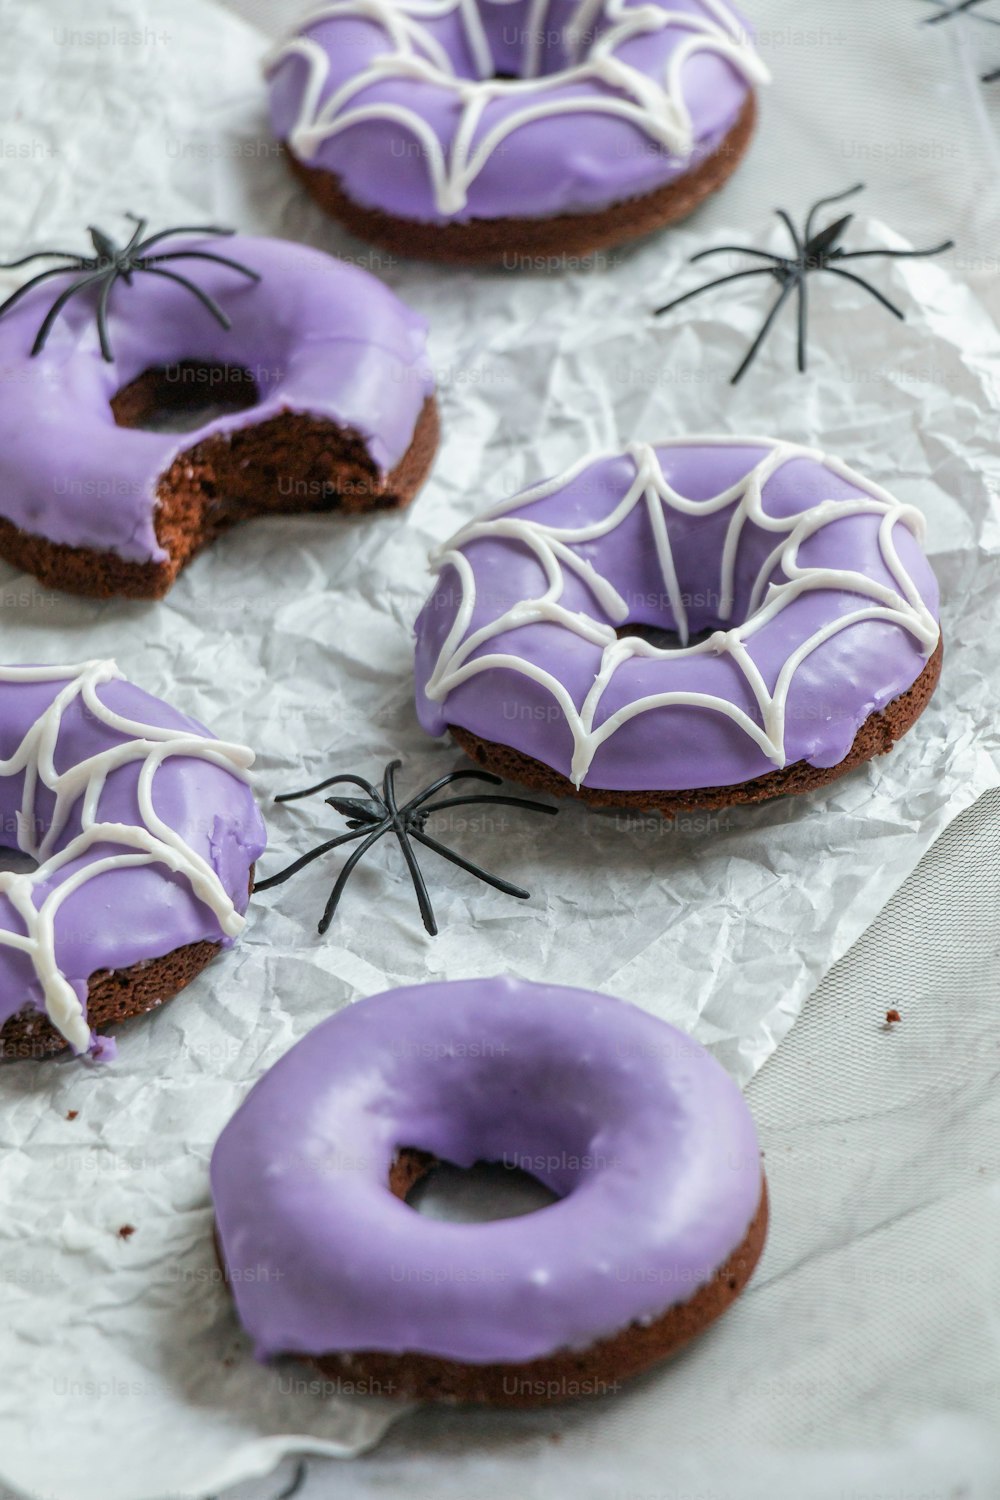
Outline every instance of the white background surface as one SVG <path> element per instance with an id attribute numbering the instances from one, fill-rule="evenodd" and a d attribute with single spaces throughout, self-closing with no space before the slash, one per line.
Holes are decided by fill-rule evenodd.
<path id="1" fill-rule="evenodd" d="M 946 1497 L 1000 1495 L 1000 1354 L 997 1293 L 998 1052 L 997 797 L 956 821 L 857 945 L 826 978 L 749 1095 L 764 1137 L 775 1212 L 769 1249 L 754 1285 L 734 1315 L 680 1360 L 613 1403 L 522 1417 L 422 1412 L 401 1422 L 373 1455 L 347 1464 L 312 1463 L 304 1495 L 531 1496 L 736 1500 L 762 1495 Z M 840 0 L 809 8 L 765 0 L 755 8 L 775 78 L 754 152 L 724 195 L 697 218 L 690 248 L 724 224 L 758 240 L 777 202 L 799 213 L 814 196 L 867 179 L 866 207 L 919 244 L 954 235 L 961 248 L 948 264 L 993 311 L 999 198 L 992 130 L 1000 100 L 979 92 L 961 42 L 990 42 L 988 27 L 918 29 L 920 0 Z M 123 649 L 123 620 L 144 635 L 145 686 L 188 685 L 183 706 L 265 748 L 268 785 L 301 784 L 298 739 L 319 775 L 328 746 L 347 764 L 397 748 L 405 705 L 399 642 L 423 583 L 371 614 L 370 692 L 378 740 L 322 732 L 281 665 L 266 706 L 267 656 L 234 651 L 226 635 L 264 636 L 274 596 L 245 582 L 274 568 L 275 532 L 263 526 L 235 536 L 157 612 L 34 597 L 30 613 L 3 611 L 13 659 L 30 659 L 31 645 L 74 637 L 80 656 Z M 138 1078 L 169 1048 L 189 1056 L 168 1087 L 120 1095 L 85 1143 L 102 1191 L 82 1226 L 54 1193 L 47 1212 L 87 1235 L 117 1210 L 138 1221 L 135 1174 L 177 1186 L 177 1253 L 198 1248 L 206 1220 L 187 1163 L 176 1162 L 184 1083 L 222 1120 L 251 1078 L 327 1007 L 385 982 L 359 931 L 317 954 L 301 935 L 316 885 L 269 918 L 225 985 L 201 991 L 208 1017 L 165 1011 L 132 1046 Z M 179 97 L 158 165 L 142 136 L 143 68 L 158 104 L 163 49 L 198 39 L 197 7 L 123 6 L 105 16 L 165 33 L 122 58 L 127 80 L 100 100 L 81 88 L 51 113 L 80 123 L 29 176 L 18 166 L 18 244 L 52 222 L 51 173 L 63 228 L 76 226 L 73 174 L 93 178 L 96 152 L 106 181 L 88 217 L 189 198 L 221 218 L 265 228 L 280 208 L 284 233 L 316 236 L 316 220 L 276 175 L 274 164 L 219 155 L 219 133 L 243 107 L 249 39 L 227 41 L 206 7 L 202 35 L 221 50 L 191 75 L 196 97 Z M 487 282 L 384 267 L 450 338 L 474 295 L 490 357 L 443 371 L 448 439 L 445 457 L 454 472 L 490 456 L 493 472 L 476 471 L 491 499 L 524 478 L 517 386 L 525 356 Z M 99 1391 L 75 1404 L 102 1442 L 80 1450 L 70 1487 L 48 1401 L 56 1375 L 50 1332 L 61 1326 L 70 1352 L 79 1333 L 66 1306 L 23 1357 L 9 1415 L 38 1382 L 37 1422 L 17 1462 L 37 1494 L 155 1496 L 166 1489 L 86 1472 L 108 1440 L 157 1452 L 163 1432 L 142 1432 L 143 1395 Z M 190 1287 L 198 1315 L 183 1331 L 205 1368 L 201 1387 L 185 1386 L 193 1450 L 212 1419 L 231 1423 L 234 1452 L 256 1432 L 253 1463 L 262 1468 L 276 1455 L 259 1433 L 319 1432 L 323 1424 L 301 1398 L 276 1399 L 231 1333 L 236 1374 L 228 1388 L 211 1365 L 228 1325 L 215 1287 Z M 548 390 L 548 466 L 572 456 L 584 430 L 607 440 L 600 403 L 587 410 L 586 342 L 616 298 L 664 285 L 658 257 L 646 250 L 606 274 L 559 284 L 578 318 L 544 329 L 536 355 L 559 353 L 562 389 Z M 353 535 L 322 577 L 309 551 L 320 523 L 304 522 L 283 562 L 279 626 L 304 680 L 334 681 L 342 619 L 328 601 L 317 627 L 316 598 L 369 563 L 376 547 Z M 877 395 L 894 412 L 936 409 L 925 452 L 906 448 L 903 477 L 932 486 L 934 502 L 967 500 L 950 435 L 991 467 L 996 437 L 979 426 L 983 389 L 953 349 L 926 384 L 959 384 L 953 424 L 913 382 Z M 882 884 L 841 888 L 846 922 L 810 947 L 808 902 L 790 933 L 777 929 L 767 964 L 812 951 L 836 953 L 875 914 L 914 861 L 889 852 L 904 830 L 888 828 Z M 838 409 L 844 432 L 873 393 L 824 380 L 822 366 L 813 382 L 787 382 L 792 437 L 809 436 Z M 660 388 L 645 381 L 622 396 L 628 421 L 659 405 L 690 426 L 710 394 L 697 383 Z M 149 1295 L 163 1252 L 136 1234 L 125 1273 L 129 1294 L 158 1309 L 154 1336 L 164 1339 L 172 1302 Z M 446 485 L 428 491 L 407 546 L 440 537 L 456 493 Z M 13 1112 L 5 1185 L 14 1204 L 37 1197 Z M 973 667 L 958 675 L 949 718 L 940 702 L 927 733 L 946 741 L 949 723 L 980 701 Z M 774 812 L 754 822 L 753 856 L 763 867 L 799 817 Z M 749 426 L 766 385 L 748 382 L 735 405 L 724 382 L 710 391 L 725 417 Z M 964 799 L 950 791 L 932 812 L 919 807 L 905 835 L 929 841 Z M 456 882 L 447 882 L 446 911 L 462 937 L 483 906 Z M 916 754 L 878 787 L 909 807 L 921 761 Z M 745 335 L 751 303 L 703 303 L 695 331 L 732 315 Z M 415 943 L 402 902 L 399 932 L 423 963 L 445 972 L 456 956 Z M 131 1346 L 121 1379 L 162 1377 L 163 1367 Z M 768 378 L 784 379 L 792 342 L 787 327 L 765 359 Z M 35 8 L 43 26 L 99 26 L 56 4 Z M 239 1008 L 240 973 L 246 993 L 264 997 L 266 1026 L 257 1032 Z M 237 668 L 241 686 L 221 720 L 215 681 Z M 300 816 L 271 827 L 290 849 L 315 825 Z M 809 990 L 827 966 L 818 959 L 775 988 Z M 508 868 L 540 887 L 525 838 Z M 243 6 L 270 28 L 284 24 L 284 5 Z M 747 955 L 711 1000 L 727 1012 Z M 113 1256 L 96 1238 L 81 1248 L 113 1274 Z M 982 593 L 971 612 L 977 639 L 992 602 Z M 66 1109 L 78 1084 L 64 1075 L 52 1097 Z M 734 1068 L 771 1047 L 759 1034 L 751 1051 L 726 1057 Z M 878 1024 L 893 1004 L 905 1019 L 891 1036 Z M 182 1155 L 197 1159 L 211 1144 L 186 1134 Z M 27 37 L 26 8 L 8 7 L 16 36 Z M 281 1486 L 274 1476 L 243 1493 L 270 1496 Z M 160 1124 L 162 1152 L 148 1146 L 149 1115 Z M 966 774 L 990 779 L 986 762 L 970 755 Z M 366 885 L 346 910 L 367 916 Z M 255 1421 L 238 1419 L 250 1383 Z M 921 291 L 947 301 L 934 272 Z M 437 767 L 408 730 L 406 748 Z M 499 400 L 510 430 L 490 428 Z M 488 908 L 501 934 L 509 909 Z M 211 1050 L 227 1038 L 224 1069 Z M 865 816 L 867 782 L 854 809 Z M 112 126 L 120 149 L 105 153 Z"/>

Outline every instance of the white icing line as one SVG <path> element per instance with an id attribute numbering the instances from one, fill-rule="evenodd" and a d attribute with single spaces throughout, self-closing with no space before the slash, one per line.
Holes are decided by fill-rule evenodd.
<path id="1" fill-rule="evenodd" d="M 25 773 L 17 831 L 18 848 L 40 862 L 32 873 L 0 872 L 0 894 L 6 895 L 26 927 L 23 935 L 0 929 L 0 944 L 30 955 L 50 1022 L 77 1052 L 86 1051 L 92 1042 L 82 999 L 57 966 L 55 950 L 55 916 L 64 901 L 85 883 L 107 871 L 159 863 L 187 879 L 196 898 L 212 911 L 225 935 L 235 937 L 245 924 L 213 868 L 156 814 L 153 804 L 155 774 L 170 756 L 202 758 L 245 781 L 254 757 L 251 750 L 181 730 L 144 724 L 119 715 L 101 701 L 97 686 L 122 677 L 114 662 L 97 660 L 66 667 L 0 667 L 0 683 L 65 681 L 65 685 L 31 727 L 12 756 L 0 762 L 0 778 Z M 93 719 L 129 739 L 59 772 L 54 764 L 65 710 L 79 698 Z M 98 807 L 109 773 L 132 761 L 142 761 L 137 794 L 142 826 L 98 821 Z M 98 844 L 118 845 L 126 851 L 95 860 L 61 883 L 36 908 L 35 889 Z M 50 825 L 41 837 L 36 802 L 39 782 L 55 795 Z M 63 849 L 52 852 L 73 808 L 82 799 L 81 830 Z"/>
<path id="2" fill-rule="evenodd" d="M 530 9 L 524 50 L 522 54 L 521 76 L 526 79 L 533 79 L 539 76 L 542 57 L 542 43 L 548 14 L 549 0 L 533 0 Z"/>
<path id="3" fill-rule="evenodd" d="M 687 612 L 681 592 L 662 504 L 654 487 L 650 486 L 645 489 L 645 497 L 658 558 L 665 583 L 675 625 L 683 645 L 687 646 L 689 633 Z M 625 623 L 627 616 L 619 623 Z"/>
<path id="4" fill-rule="evenodd" d="M 770 75 L 724 0 L 701 0 L 705 16 L 651 5 L 630 6 L 627 0 L 582 0 L 566 31 L 581 43 L 602 19 L 608 27 L 566 70 L 540 78 L 541 42 L 552 0 L 532 0 L 519 80 L 496 82 L 494 57 L 480 16 L 478 0 L 445 0 L 431 5 L 418 0 L 336 0 L 307 16 L 299 30 L 342 17 L 366 20 L 385 31 L 386 49 L 320 104 L 329 69 L 328 52 L 312 38 L 297 35 L 274 50 L 265 63 L 269 75 L 294 56 L 306 61 L 307 78 L 289 140 L 294 152 L 308 162 L 323 143 L 350 127 L 368 120 L 392 121 L 413 133 L 423 146 L 437 210 L 452 215 L 467 205 L 469 189 L 495 151 L 512 132 L 537 120 L 565 114 L 606 114 L 628 120 L 672 155 L 687 160 L 694 149 L 693 123 L 683 95 L 683 72 L 692 55 L 708 50 L 729 61 L 751 84 L 767 84 Z M 453 91 L 461 112 L 447 161 L 442 144 L 426 120 L 408 106 L 385 102 L 345 108 L 359 93 L 384 80 L 410 77 Z M 672 26 L 690 32 L 673 50 L 661 81 L 622 61 L 617 51 L 635 37 Z M 445 51 L 421 22 L 457 16 L 479 80 L 457 78 Z M 475 138 L 485 107 L 497 97 L 524 99 L 525 105 L 491 127 L 476 145 Z M 593 85 L 589 95 L 557 97 L 557 88 Z"/>
<path id="5" fill-rule="evenodd" d="M 582 785 L 598 748 L 631 718 L 659 707 L 682 705 L 719 711 L 737 724 L 778 768 L 786 764 L 785 723 L 788 693 L 797 668 L 816 648 L 849 625 L 872 619 L 887 620 L 912 634 L 928 658 L 939 640 L 940 628 L 899 558 L 893 534 L 903 524 L 920 541 L 924 525 L 920 512 L 816 449 L 765 438 L 732 438 L 700 435 L 653 445 L 633 443 L 624 453 L 606 452 L 581 459 L 568 470 L 504 502 L 483 519 L 465 525 L 435 558 L 438 568 L 454 567 L 461 591 L 460 605 L 424 691 L 430 701 L 444 702 L 450 692 L 475 675 L 499 667 L 521 673 L 549 690 L 562 710 L 574 742 L 570 779 Z M 560 605 L 567 563 L 584 580 L 609 618 L 625 624 L 628 606 L 606 578 L 570 550 L 573 544 L 593 541 L 616 530 L 640 503 L 648 509 L 665 589 L 679 636 L 687 642 L 688 621 L 673 561 L 664 509 L 705 517 L 734 506 L 720 562 L 720 616 L 727 619 L 733 608 L 738 543 L 747 522 L 781 536 L 754 580 L 746 621 L 694 645 L 668 651 L 636 637 L 618 639 L 610 625 Z M 711 694 L 682 691 L 643 696 L 622 707 L 595 729 L 595 721 L 604 694 L 619 667 L 633 657 L 663 658 L 726 653 L 743 674 L 759 707 L 760 725 L 731 701 Z M 604 649 L 594 683 L 579 711 L 562 684 L 549 672 L 511 653 L 474 654 L 497 636 L 543 620 L 556 623 Z M 494 620 L 467 635 L 476 603 L 476 573 L 461 549 L 473 541 L 511 540 L 530 549 L 545 573 L 547 588 L 540 598 L 518 601 Z M 805 593 L 824 590 L 857 594 L 870 605 L 832 620 L 798 645 L 784 663 L 771 693 L 745 643 Z M 601 519 L 576 528 L 558 527 L 513 514 L 562 491 L 590 466 L 621 457 L 631 458 L 636 472 L 622 499 Z M 764 448 L 764 455 L 743 479 L 707 500 L 693 501 L 676 494 L 664 476 L 655 449 L 709 447 Z M 854 570 L 799 565 L 799 547 L 829 525 L 858 515 L 881 515 L 877 541 L 881 558 L 897 589 Z M 813 460 L 863 493 L 847 500 L 824 500 L 788 518 L 768 514 L 763 507 L 763 487 L 787 461 L 804 458 Z M 765 587 L 779 565 L 785 581 Z"/>

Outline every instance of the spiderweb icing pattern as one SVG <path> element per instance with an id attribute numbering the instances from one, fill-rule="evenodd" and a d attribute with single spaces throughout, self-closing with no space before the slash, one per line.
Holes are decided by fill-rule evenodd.
<path id="1" fill-rule="evenodd" d="M 93 1041 L 84 1015 L 84 999 L 59 969 L 56 957 L 56 917 L 65 900 L 87 883 L 107 871 L 159 863 L 189 881 L 193 894 L 213 912 L 225 936 L 236 936 L 245 924 L 212 866 L 157 815 L 152 802 L 156 772 L 171 756 L 197 757 L 246 780 L 254 752 L 180 729 L 170 729 L 134 721 L 113 711 L 98 696 L 99 685 L 123 678 L 113 661 L 93 660 L 77 666 L 0 667 L 0 683 L 65 682 L 47 709 L 35 720 L 10 758 L 0 761 L 0 778 L 24 773 L 23 795 L 17 817 L 17 847 L 39 863 L 31 873 L 0 872 L 0 895 L 6 896 L 24 926 L 21 933 L 0 928 L 0 945 L 29 955 L 50 1021 L 76 1052 L 86 1051 Z M 78 701 L 94 720 L 126 738 L 60 772 L 54 765 L 65 711 Z M 102 821 L 98 805 L 109 775 L 123 765 L 141 762 L 137 793 L 141 824 Z M 106 844 L 116 851 L 92 860 L 60 882 L 36 905 L 36 889 L 68 866 Z M 80 830 L 61 850 L 55 848 L 81 798 Z M 35 809 L 40 786 L 54 794 L 51 816 L 45 825 Z"/>
<path id="2" fill-rule="evenodd" d="M 371 120 L 392 121 L 411 132 L 423 149 L 438 211 L 450 215 L 465 207 L 470 187 L 494 153 L 512 132 L 536 120 L 569 114 L 596 113 L 625 118 L 672 155 L 686 161 L 694 149 L 693 122 L 684 100 L 683 72 L 691 56 L 708 50 L 729 61 L 752 84 L 768 83 L 769 74 L 724 0 L 700 0 L 705 15 L 623 0 L 580 0 L 566 32 L 571 64 L 556 75 L 540 76 L 541 45 L 552 0 L 532 0 L 525 36 L 520 80 L 496 80 L 493 54 L 477 0 L 336 0 L 307 16 L 302 29 L 333 18 L 369 20 L 385 33 L 386 49 L 322 100 L 329 71 L 329 54 L 314 38 L 297 35 L 273 51 L 266 66 L 270 74 L 291 57 L 303 58 L 308 68 L 298 115 L 289 137 L 294 152 L 310 161 L 324 142 L 354 125 Z M 461 113 L 448 150 L 428 122 L 415 110 L 396 102 L 359 100 L 366 89 L 391 79 L 435 84 L 454 92 Z M 658 79 L 623 61 L 618 52 L 628 41 L 671 27 L 686 31 Z M 479 78 L 458 77 L 446 51 L 424 23 L 456 15 Z M 482 128 L 487 105 L 499 98 L 523 100 L 520 107 L 491 127 Z M 579 84 L 593 86 L 584 97 L 571 91 Z"/>
<path id="3" fill-rule="evenodd" d="M 709 500 L 688 500 L 666 481 L 653 445 L 634 443 L 625 450 L 636 471 L 627 491 L 605 517 L 575 528 L 559 527 L 515 514 L 560 491 L 591 465 L 619 454 L 591 455 L 562 474 L 519 495 L 460 530 L 433 560 L 438 569 L 453 568 L 460 583 L 461 603 L 424 691 L 429 700 L 440 702 L 469 678 L 494 669 L 510 669 L 540 684 L 555 698 L 573 738 L 571 780 L 580 787 L 600 746 L 636 715 L 675 705 L 704 708 L 727 715 L 779 769 L 786 764 L 785 725 L 789 688 L 801 663 L 830 637 L 862 621 L 887 621 L 912 634 L 928 657 L 939 640 L 939 626 L 902 562 L 893 538 L 896 525 L 904 525 L 921 542 L 925 530 L 922 513 L 818 450 L 769 439 L 691 437 L 658 447 L 716 445 L 766 448 L 765 455 L 744 478 Z M 738 546 L 747 523 L 774 534 L 776 542 L 757 571 L 744 620 L 690 645 L 688 616 L 674 561 L 665 511 L 705 516 L 732 507 L 720 560 L 719 618 L 732 619 Z M 627 624 L 631 608 L 614 586 L 572 548 L 594 541 L 616 529 L 639 506 L 647 511 L 663 582 L 682 648 L 667 650 L 637 636 L 618 637 L 615 626 Z M 668 691 L 636 698 L 598 723 L 598 712 L 607 688 L 622 664 L 635 657 L 657 658 L 728 655 L 747 682 L 758 711 L 756 718 L 732 701 L 708 692 Z M 543 571 L 546 587 L 537 597 L 516 602 L 488 623 L 470 632 L 477 595 L 476 574 L 463 548 L 476 540 L 505 538 L 531 550 Z M 475 654 L 501 634 L 547 620 L 602 648 L 601 663 L 579 709 L 564 684 L 538 663 L 507 651 Z M 860 607 L 828 621 L 791 649 L 772 688 L 768 687 L 746 643 L 806 592 L 831 589 L 858 595 Z M 859 515 L 879 516 L 878 551 L 895 588 L 856 570 L 800 565 L 797 555 L 805 543 L 833 522 Z M 854 498 L 824 500 L 791 516 L 772 516 L 763 507 L 763 488 L 784 464 L 795 458 L 811 459 L 864 493 Z M 566 568 L 582 580 L 613 625 L 563 605 Z M 770 581 L 779 567 L 784 580 Z"/>

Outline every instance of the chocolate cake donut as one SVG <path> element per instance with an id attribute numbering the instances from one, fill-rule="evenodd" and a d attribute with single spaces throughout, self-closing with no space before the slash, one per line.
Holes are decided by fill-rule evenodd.
<path id="1" fill-rule="evenodd" d="M 768 76 L 734 10 L 722 0 L 511 0 L 335 0 L 311 15 L 268 62 L 273 129 L 288 148 L 290 164 L 320 205 L 356 233 L 399 254 L 456 262 L 492 262 L 515 268 L 564 254 L 577 256 L 635 238 L 687 214 L 729 177 L 746 150 L 755 123 L 755 90 Z"/>
<path id="2" fill-rule="evenodd" d="M 2 666 L 0 676 L 0 846 L 25 855 L 34 868 L 0 872 L 0 1058 L 40 1057 L 65 1048 L 107 1057 L 114 1046 L 96 1028 L 148 1010 L 177 993 L 243 929 L 254 863 L 266 844 L 263 823 L 246 779 L 253 752 L 217 740 L 203 726 L 124 680 L 112 661 L 90 661 L 77 666 Z"/>
<path id="3" fill-rule="evenodd" d="M 941 660 L 937 583 L 921 547 L 922 516 L 846 466 L 812 449 L 768 439 L 695 437 L 588 459 L 465 526 L 438 555 L 439 579 L 416 624 L 417 710 L 429 734 L 450 733 L 482 766 L 523 783 L 605 806 L 660 810 L 711 809 L 819 787 L 890 747 L 923 711 L 937 681 Z"/>
<path id="4" fill-rule="evenodd" d="M 52 282 L 44 279 L 7 307 L 0 319 L 0 366 L 6 378 L 0 412 L 0 556 L 56 588 L 84 595 L 160 598 L 197 553 L 234 522 L 254 516 L 322 511 L 365 512 L 405 506 L 425 479 L 435 452 L 438 430 L 433 378 L 426 362 L 426 325 L 371 274 L 306 247 L 276 239 L 227 236 L 223 257 L 216 239 L 179 229 L 118 250 L 95 230 L 96 266 L 125 265 L 116 286 L 92 271 L 77 286 L 60 282 L 58 317 L 53 317 Z M 152 411 L 199 412 L 194 431 L 144 430 Z M 45 277 L 72 274 L 55 267 Z"/>
<path id="5" fill-rule="evenodd" d="M 587 991 L 499 978 L 427 984 L 393 991 L 350 1005 L 310 1032 L 258 1082 L 218 1140 L 210 1166 L 219 1251 L 238 1313 L 261 1358 L 290 1353 L 314 1361 L 331 1380 L 402 1397 L 533 1407 L 606 1392 L 675 1351 L 723 1312 L 743 1290 L 762 1251 L 767 1225 L 767 1197 L 753 1121 L 737 1085 L 702 1046 L 635 1006 Z M 403 1200 L 414 1180 L 440 1160 L 467 1167 L 482 1159 L 529 1171 L 558 1199 L 522 1217 L 461 1224 L 420 1215 Z"/>

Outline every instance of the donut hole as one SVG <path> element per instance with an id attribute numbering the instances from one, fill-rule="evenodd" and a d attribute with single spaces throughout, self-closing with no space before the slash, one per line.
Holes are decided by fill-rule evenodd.
<path id="1" fill-rule="evenodd" d="M 537 6 L 530 0 L 478 0 L 476 5 L 493 63 L 491 81 L 501 83 L 519 83 L 528 78 L 549 77 L 563 72 L 589 53 L 598 35 L 608 28 L 601 16 L 579 37 L 574 31 L 573 22 L 577 7 L 558 0 L 543 13 L 543 21 L 539 21 Z M 471 78 L 480 76 L 466 65 L 458 68 Z"/>
<path id="2" fill-rule="evenodd" d="M 165 366 L 148 368 L 116 392 L 109 402 L 116 426 L 155 432 L 188 432 L 200 428 L 222 416 L 250 409 L 258 403 L 260 395 L 254 376 L 244 367 L 191 360 Z"/>
<path id="3" fill-rule="evenodd" d="M 38 861 L 31 856 L 18 850 L 15 845 L 7 841 L 11 836 L 5 831 L 0 833 L 0 872 L 19 874 L 30 874 L 38 869 Z"/>
<path id="4" fill-rule="evenodd" d="M 686 643 L 682 640 L 680 635 L 676 630 L 637 622 L 629 622 L 616 628 L 616 634 L 619 640 L 630 638 L 638 638 L 649 643 L 660 650 L 679 650 L 699 644 L 716 633 L 717 626 L 707 626 L 697 631 L 690 632 Z"/>
<path id="5" fill-rule="evenodd" d="M 391 1191 L 424 1217 L 455 1222 L 488 1222 L 531 1214 L 558 1201 L 558 1196 L 531 1174 L 517 1167 L 500 1161 L 478 1162 L 466 1169 L 414 1148 L 404 1148 L 399 1152 L 390 1172 L 389 1185 Z"/>

